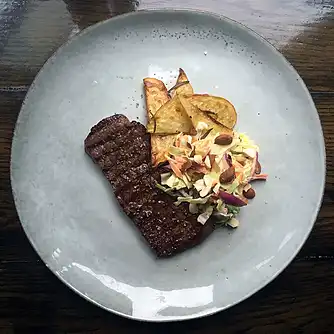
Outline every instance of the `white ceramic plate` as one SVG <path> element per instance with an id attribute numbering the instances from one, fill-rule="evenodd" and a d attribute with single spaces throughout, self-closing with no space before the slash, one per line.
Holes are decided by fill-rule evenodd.
<path id="1" fill-rule="evenodd" d="M 229 19 L 202 12 L 165 10 L 161 11 L 139 12 L 117 17 L 89 28 L 57 51 L 40 72 L 28 93 L 17 122 L 12 149 L 11 176 L 16 205 L 24 229 L 36 250 L 47 265 L 62 281 L 85 298 L 106 309 L 130 318 L 154 321 L 163 321 L 189 319 L 214 313 L 242 301 L 263 287 L 287 266 L 305 241 L 314 223 L 322 198 L 325 170 L 323 137 L 318 115 L 311 98 L 302 80 L 281 54 L 259 36 L 245 27 Z M 260 157 L 263 168 L 270 176 L 267 182 L 256 185 L 257 197 L 240 215 L 241 226 L 233 232 L 226 229 L 219 229 L 201 245 L 169 259 L 156 259 L 132 223 L 121 211 L 107 182 L 98 168 L 84 152 L 83 141 L 92 126 L 104 117 L 116 113 L 123 113 L 131 119 L 145 120 L 142 79 L 147 76 L 155 76 L 171 85 L 175 80 L 179 66 L 185 69 L 196 91 L 224 96 L 234 104 L 238 113 L 238 129 L 249 134 L 260 146 Z"/>

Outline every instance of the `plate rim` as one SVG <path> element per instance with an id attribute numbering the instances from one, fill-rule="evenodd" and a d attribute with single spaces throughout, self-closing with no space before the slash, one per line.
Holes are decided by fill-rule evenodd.
<path id="1" fill-rule="evenodd" d="M 271 276 L 262 280 L 262 283 L 241 298 L 228 305 L 212 310 L 203 311 L 201 314 L 197 314 L 178 316 L 170 316 L 165 318 L 141 317 L 126 314 L 101 304 L 97 301 L 82 292 L 60 275 L 53 269 L 53 265 L 49 265 L 32 238 L 20 218 L 20 213 L 17 211 L 18 218 L 26 236 L 35 251 L 42 260 L 45 265 L 60 281 L 81 297 L 93 304 L 107 311 L 122 317 L 133 320 L 146 322 L 159 323 L 178 321 L 183 321 L 202 318 L 221 312 L 230 308 L 243 302 L 264 288 L 276 278 L 288 267 L 298 254 L 309 237 L 321 208 L 325 189 L 326 173 L 326 148 L 322 125 L 319 114 L 312 97 L 304 81 L 296 70 L 292 65 L 278 49 L 264 37 L 251 28 L 242 23 L 223 15 L 206 10 L 182 7 L 176 8 L 167 7 L 161 8 L 156 8 L 152 7 L 138 10 L 118 15 L 99 22 L 88 27 L 82 30 L 77 34 L 71 37 L 57 48 L 55 52 L 47 59 L 36 75 L 29 88 L 22 103 L 15 125 L 13 133 L 10 154 L 10 174 L 11 188 L 16 210 L 17 197 L 13 184 L 13 162 L 12 158 L 13 154 L 14 141 L 16 141 L 19 121 L 30 95 L 44 69 L 48 66 L 52 66 L 52 63 L 61 52 L 70 44 L 100 26 L 108 24 L 112 21 L 121 20 L 134 16 L 148 15 L 154 13 L 167 14 L 172 15 L 176 13 L 182 13 L 190 15 L 197 14 L 215 18 L 228 23 L 250 35 L 264 44 L 280 59 L 298 79 L 300 86 L 306 94 L 309 104 L 316 116 L 320 131 L 321 143 L 322 166 L 323 172 L 321 175 L 319 194 L 316 204 L 316 208 L 311 218 L 312 223 L 307 227 L 300 243 L 291 254 L 286 259 L 281 267 Z"/>

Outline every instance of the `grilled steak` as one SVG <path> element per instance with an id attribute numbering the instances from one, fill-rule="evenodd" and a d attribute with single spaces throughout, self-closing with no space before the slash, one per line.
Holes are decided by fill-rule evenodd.
<path id="1" fill-rule="evenodd" d="M 189 213 L 186 204 L 176 207 L 173 203 L 173 198 L 157 188 L 155 184 L 161 173 L 161 169 L 155 169 L 151 166 L 150 147 L 150 137 L 143 125 L 134 121 L 130 122 L 124 115 L 116 115 L 104 119 L 94 126 L 85 140 L 85 149 L 94 162 L 98 164 L 111 184 L 117 199 L 124 211 L 134 222 L 150 246 L 159 257 L 169 256 L 187 249 L 198 244 L 213 231 L 213 226 L 209 223 L 203 225 L 198 222 L 196 216 Z"/>

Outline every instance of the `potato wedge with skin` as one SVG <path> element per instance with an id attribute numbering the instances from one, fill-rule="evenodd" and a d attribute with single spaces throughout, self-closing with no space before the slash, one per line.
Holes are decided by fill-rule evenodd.
<path id="1" fill-rule="evenodd" d="M 169 100 L 167 89 L 163 82 L 157 79 L 153 78 L 145 78 L 143 81 L 145 94 L 147 115 L 148 119 L 152 118 L 161 106 L 168 102 Z M 151 134 L 151 160 L 153 166 L 157 166 L 167 160 L 165 156 L 167 154 L 169 147 L 173 145 L 176 139 L 176 135 L 166 135 L 162 136 L 154 134 Z"/>
<path id="2" fill-rule="evenodd" d="M 195 106 L 202 111 L 208 114 L 212 118 L 218 122 L 231 129 L 235 126 L 237 119 L 237 114 L 233 105 L 227 100 L 221 97 L 213 96 L 206 94 L 195 94 L 188 97 L 188 100 Z"/>
<path id="3" fill-rule="evenodd" d="M 215 121 L 215 120 L 208 116 L 208 114 L 202 111 L 190 102 L 188 98 L 184 96 L 179 96 L 179 99 L 181 103 L 192 122 L 195 129 L 197 128 L 199 123 L 201 122 L 206 123 L 209 129 L 211 128 L 212 129 L 208 136 L 212 137 L 213 136 L 217 135 L 218 133 L 222 133 L 226 134 L 233 135 L 233 131 L 225 126 Z"/>
<path id="4" fill-rule="evenodd" d="M 167 88 L 163 82 L 157 79 L 153 78 L 144 78 L 143 80 L 145 93 L 147 113 L 148 119 L 155 115 L 156 111 L 169 100 Z"/>
<path id="5" fill-rule="evenodd" d="M 179 96 L 177 95 L 161 107 L 149 121 L 147 126 L 147 130 L 149 133 L 160 134 L 177 134 L 182 132 L 188 134 L 193 133 L 194 131 L 192 122 L 180 101 Z"/>
<path id="6" fill-rule="evenodd" d="M 179 95 L 193 95 L 194 93 L 193 87 L 192 87 L 186 74 L 182 68 L 180 68 L 179 71 L 179 75 L 175 86 L 170 90 L 171 92 L 171 96 L 173 97 L 178 94 Z M 186 83 L 184 84 L 182 86 L 182 83 Z"/>
<path id="7" fill-rule="evenodd" d="M 197 141 L 193 144 L 195 148 L 195 154 L 203 156 L 207 155 L 211 151 L 214 146 L 218 146 L 218 150 L 220 145 L 213 145 L 214 138 L 220 134 L 227 134 L 233 137 L 233 132 L 232 130 L 217 122 L 215 120 L 208 116 L 208 114 L 198 109 L 197 107 L 190 103 L 186 96 L 179 96 L 180 100 L 192 121 L 195 129 L 201 124 L 199 123 L 205 123 L 208 127 L 208 129 L 212 129 L 207 136 L 203 140 Z"/>

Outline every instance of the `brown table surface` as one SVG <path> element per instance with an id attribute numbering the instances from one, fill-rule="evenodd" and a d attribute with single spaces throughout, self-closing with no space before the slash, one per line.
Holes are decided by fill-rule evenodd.
<path id="1" fill-rule="evenodd" d="M 0 4 L 0 313 L 0 333 L 154 333 L 158 331 L 165 333 L 179 332 L 196 333 L 334 333 L 334 124 L 334 0 L 224 0 L 145 0 L 141 1 L 121 0 L 2 0 Z M 32 248 L 20 225 L 12 198 L 9 173 L 10 150 L 13 130 L 22 101 L 35 75 L 49 56 L 72 35 L 90 25 L 120 13 L 141 9 L 158 7 L 198 8 L 222 14 L 245 24 L 257 31 L 275 45 L 300 73 L 312 95 L 322 122 L 327 150 L 327 171 L 326 186 L 322 208 L 311 235 L 297 257 L 279 277 L 251 298 L 227 311 L 202 319 L 178 323 L 154 324 L 132 321 L 110 314 L 82 299 L 60 282 L 46 267 Z"/>

